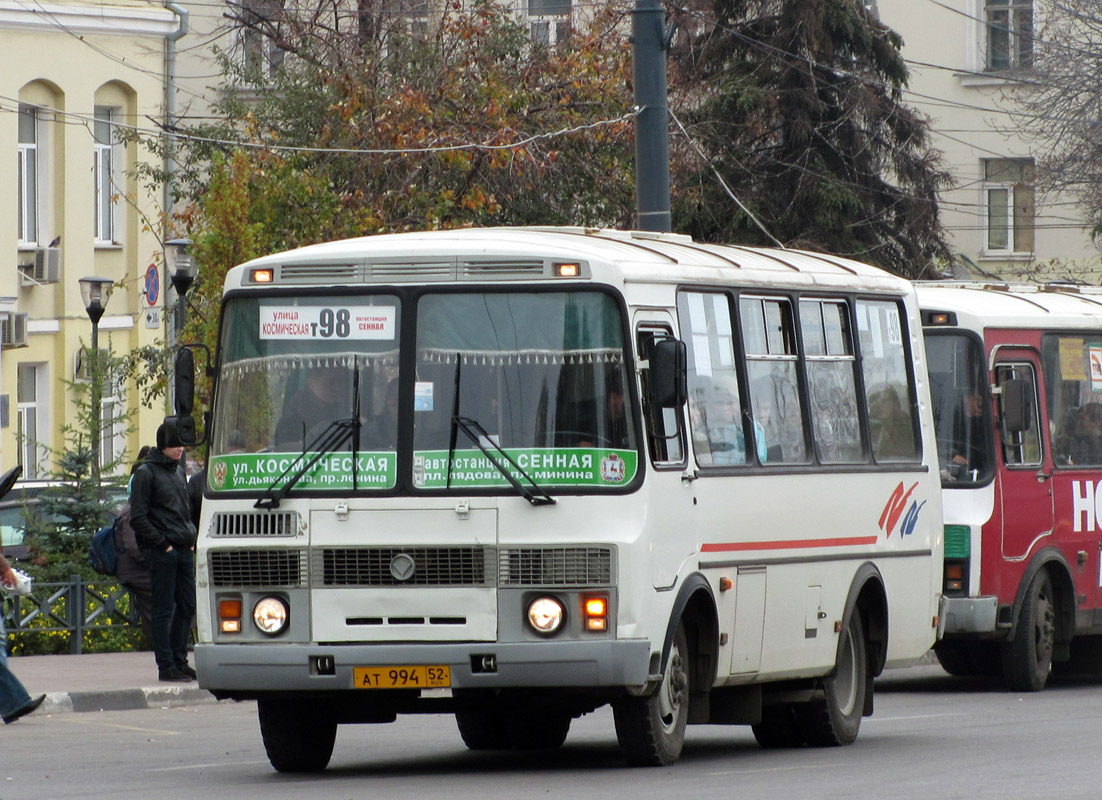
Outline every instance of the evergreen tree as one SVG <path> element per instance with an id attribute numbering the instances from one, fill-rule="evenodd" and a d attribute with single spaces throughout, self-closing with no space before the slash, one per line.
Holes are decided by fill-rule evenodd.
<path id="1" fill-rule="evenodd" d="M 947 261 L 949 252 L 938 218 L 936 191 L 949 181 L 928 141 L 928 123 L 901 102 L 907 74 L 900 52 L 901 38 L 878 21 L 859 0 L 715 0 L 711 13 L 684 11 L 681 18 L 689 29 L 671 55 L 671 108 L 692 139 L 674 138 L 684 172 L 674 177 L 674 228 L 706 240 L 802 248 L 862 259 L 908 277 L 916 277 Z M 736 205 L 715 175 L 717 171 L 745 208 Z"/>

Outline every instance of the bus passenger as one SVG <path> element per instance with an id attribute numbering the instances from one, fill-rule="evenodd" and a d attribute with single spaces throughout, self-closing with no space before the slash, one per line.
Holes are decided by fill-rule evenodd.
<path id="1" fill-rule="evenodd" d="M 277 425 L 275 433 L 275 445 L 277 449 L 293 448 L 303 449 L 335 420 L 348 418 L 351 412 L 350 392 L 346 392 L 350 370 L 342 367 L 325 366 L 309 369 L 306 374 L 304 387 L 300 390 L 285 404 L 283 414 Z"/>
<path id="2" fill-rule="evenodd" d="M 1076 417 L 1075 429 L 1070 442 L 1070 463 L 1079 466 L 1094 465 L 1102 465 L 1102 403 L 1089 403 L 1082 406 L 1078 411 Z"/>

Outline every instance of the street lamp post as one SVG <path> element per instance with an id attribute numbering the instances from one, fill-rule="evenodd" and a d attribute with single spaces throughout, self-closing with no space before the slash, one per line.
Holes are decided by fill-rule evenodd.
<path id="1" fill-rule="evenodd" d="M 178 340 L 186 320 L 186 294 L 195 279 L 195 264 L 188 250 L 192 240 L 185 238 L 168 240 L 165 245 L 174 248 L 174 268 L 170 278 L 177 297 L 177 308 L 175 324 L 175 333 Z"/>
<path id="2" fill-rule="evenodd" d="M 91 467 L 93 483 L 98 487 L 100 474 L 100 455 L 102 420 L 102 379 L 99 366 L 98 329 L 99 322 L 103 315 L 112 282 L 109 278 L 87 277 L 79 280 L 81 295 L 85 308 L 92 325 L 90 356 L 92 429 L 91 444 L 92 462 Z"/>

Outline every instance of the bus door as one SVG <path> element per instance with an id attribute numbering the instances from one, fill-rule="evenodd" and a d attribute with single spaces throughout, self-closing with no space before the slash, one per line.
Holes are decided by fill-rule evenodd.
<path id="1" fill-rule="evenodd" d="M 661 494 L 661 498 L 650 502 L 648 513 L 648 530 L 651 535 L 651 557 L 653 586 L 658 589 L 673 588 L 682 563 L 696 551 L 696 538 L 690 533 L 695 529 L 695 507 L 692 480 L 682 480 L 686 473 L 686 457 L 684 409 L 660 409 L 648 407 L 648 370 L 642 370 L 641 397 L 644 410 L 642 417 L 647 448 L 653 470 L 650 474 L 647 491 Z M 638 358 L 645 364 L 653 340 L 673 337 L 674 326 L 672 316 L 666 312 L 650 309 L 636 313 L 634 321 Z"/>
<path id="2" fill-rule="evenodd" d="M 1052 459 L 1046 454 L 1039 378 L 1041 373 L 1036 352 L 1031 349 L 1000 349 L 994 362 L 994 380 L 997 391 L 997 448 L 999 455 L 998 481 L 1002 523 L 1002 558 L 1011 561 L 1023 561 L 1042 544 L 1040 540 L 1051 536 L 1053 528 Z M 1016 394 L 1013 412 L 1008 396 L 1012 391 Z"/>

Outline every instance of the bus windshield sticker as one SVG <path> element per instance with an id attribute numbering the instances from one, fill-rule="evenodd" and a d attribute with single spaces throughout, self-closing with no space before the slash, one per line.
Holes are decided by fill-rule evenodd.
<path id="1" fill-rule="evenodd" d="M 503 448 L 505 452 L 535 481 L 544 486 L 604 486 L 628 484 L 636 475 L 638 454 L 631 450 L 581 447 L 577 448 Z M 494 488 L 508 486 L 508 481 L 486 455 L 475 449 L 456 449 L 452 455 L 450 488 Z M 424 450 L 414 452 L 414 485 L 420 489 L 445 488 L 449 484 L 447 472 L 448 450 Z M 524 479 L 518 473 L 515 478 Z"/>
<path id="2" fill-rule="evenodd" d="M 433 411 L 433 406 L 434 384 L 430 381 L 415 381 L 414 398 L 414 411 Z"/>
<path id="3" fill-rule="evenodd" d="M 349 490 L 353 488 L 353 458 L 355 458 L 356 486 L 367 489 L 391 489 L 396 485 L 397 465 L 396 453 L 391 451 L 356 453 L 330 453 L 321 457 L 317 463 L 298 480 L 297 488 Z M 313 457 L 314 453 L 240 453 L 225 455 L 211 456 L 211 485 L 215 490 L 222 491 L 268 488 L 277 477 L 286 471 L 290 474 Z"/>
<path id="4" fill-rule="evenodd" d="M 396 333 L 396 308 L 391 306 L 364 306 L 356 307 L 340 306 L 260 306 L 259 329 L 260 340 L 394 340 Z"/>

